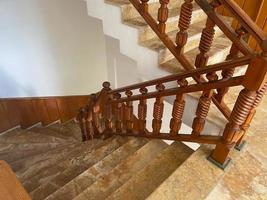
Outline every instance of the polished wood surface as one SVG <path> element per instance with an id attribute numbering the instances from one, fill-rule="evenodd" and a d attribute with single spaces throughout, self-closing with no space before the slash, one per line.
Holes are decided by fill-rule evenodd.
<path id="1" fill-rule="evenodd" d="M 20 125 L 22 129 L 30 127 L 35 124 L 41 122 L 43 126 L 47 125 L 58 120 L 64 122 L 74 118 L 77 114 L 79 109 L 87 104 L 89 99 L 88 95 L 84 96 L 73 96 L 51 97 L 44 97 L 22 98 L 0 98 L 0 132 L 2 132 L 12 128 Z"/>
<path id="2" fill-rule="evenodd" d="M 30 196 L 28 194 L 21 184 L 18 180 L 15 173 L 12 170 L 8 164 L 4 161 L 0 161 L 0 199 L 3 200 L 31 200 Z"/>

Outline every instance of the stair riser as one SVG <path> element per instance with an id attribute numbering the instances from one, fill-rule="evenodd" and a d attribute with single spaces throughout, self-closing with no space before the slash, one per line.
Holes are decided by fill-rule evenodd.
<path id="1" fill-rule="evenodd" d="M 122 19 L 124 20 L 128 20 L 136 17 L 140 17 L 140 15 L 133 5 L 131 4 L 127 4 L 129 5 L 125 5 L 121 6 L 122 12 Z M 149 7 L 149 13 L 153 15 L 156 15 L 160 6 L 160 3 L 158 2 L 154 3 L 150 2 Z M 181 3 L 181 1 L 177 0 L 171 0 L 168 6 L 169 9 L 180 7 Z"/>
<path id="2" fill-rule="evenodd" d="M 201 32 L 199 32 L 199 33 L 191 37 L 189 37 L 187 44 L 184 49 L 184 52 L 188 52 L 193 49 L 197 48 L 199 46 L 199 42 L 201 37 Z M 159 51 L 159 62 L 161 65 L 170 60 L 174 58 L 173 54 L 166 48 Z M 223 35 L 223 33 L 217 26 L 215 29 L 215 38 L 219 37 L 219 36 Z M 181 69 L 183 69 L 182 66 Z M 193 62 L 192 64 L 194 64 Z"/>
<path id="3" fill-rule="evenodd" d="M 141 42 L 152 39 L 156 37 L 158 37 L 157 36 L 153 30 L 149 27 L 147 25 L 144 29 L 140 30 L 139 39 L 140 43 Z M 178 33 L 178 28 L 179 14 L 178 16 L 172 17 L 169 18 L 166 24 L 166 32 L 169 32 L 177 30 Z M 201 21 L 206 19 L 207 18 L 203 11 L 200 9 L 193 11 L 192 19 L 191 20 L 191 24 L 200 22 Z"/>

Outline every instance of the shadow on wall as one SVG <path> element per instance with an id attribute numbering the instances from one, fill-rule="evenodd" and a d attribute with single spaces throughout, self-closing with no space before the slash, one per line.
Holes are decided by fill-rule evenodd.
<path id="1" fill-rule="evenodd" d="M 137 62 L 127 56 L 123 55 L 120 51 L 120 41 L 111 37 L 106 35 L 105 37 L 106 43 L 107 67 L 108 65 L 108 79 L 111 83 L 111 87 L 116 88 L 121 87 L 140 82 L 141 81 L 137 66 Z"/>
<path id="2" fill-rule="evenodd" d="M 36 93 L 32 87 L 26 87 L 17 82 L 12 76 L 2 69 L 1 70 L 1 65 L 0 68 L 0 86 L 1 84 L 0 93 L 0 98 L 15 97 L 34 96 Z"/>

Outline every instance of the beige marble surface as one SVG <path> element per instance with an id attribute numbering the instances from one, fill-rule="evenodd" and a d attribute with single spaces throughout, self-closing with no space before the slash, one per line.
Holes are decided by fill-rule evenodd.
<path id="1" fill-rule="evenodd" d="M 258 109 L 257 108 L 257 113 L 253 121 L 247 138 L 248 144 L 240 154 L 238 158 L 234 160 L 233 165 L 227 173 L 223 177 L 215 188 L 210 194 L 206 200 L 255 200 L 267 200 L 267 125 L 266 121 L 267 117 L 267 98 L 264 98 L 262 103 Z"/>

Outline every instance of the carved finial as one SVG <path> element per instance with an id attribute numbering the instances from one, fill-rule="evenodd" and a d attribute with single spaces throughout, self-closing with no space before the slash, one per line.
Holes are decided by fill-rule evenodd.
<path id="1" fill-rule="evenodd" d="M 112 96 L 116 99 L 120 99 L 121 98 L 121 94 L 120 93 L 116 93 Z"/>
<path id="2" fill-rule="evenodd" d="M 220 6 L 221 4 L 218 0 L 214 0 L 209 4 L 214 8 L 216 8 Z"/>
<path id="3" fill-rule="evenodd" d="M 108 81 L 104 82 L 103 83 L 102 85 L 105 90 L 110 90 L 110 82 L 106 82 Z"/>
<path id="4" fill-rule="evenodd" d="M 139 90 L 142 95 L 143 93 L 143 95 L 148 93 L 148 89 L 144 87 L 143 88 L 139 88 L 141 89 Z"/>
<path id="5" fill-rule="evenodd" d="M 218 80 L 218 75 L 214 72 L 210 72 L 212 73 L 208 73 L 206 76 L 209 81 L 214 81 Z"/>
<path id="6" fill-rule="evenodd" d="M 157 85 L 156 84 L 156 89 L 160 92 L 165 90 L 165 86 L 161 83 Z"/>
<path id="7" fill-rule="evenodd" d="M 134 93 L 130 90 L 127 90 L 125 93 L 127 97 L 131 97 L 133 94 Z"/>
<path id="8" fill-rule="evenodd" d="M 180 87 L 184 87 L 188 85 L 188 81 L 185 79 L 181 79 L 177 81 L 177 82 Z"/>
<path id="9" fill-rule="evenodd" d="M 236 30 L 237 35 L 238 33 L 238 38 L 241 39 L 246 33 L 246 31 L 242 26 Z"/>

